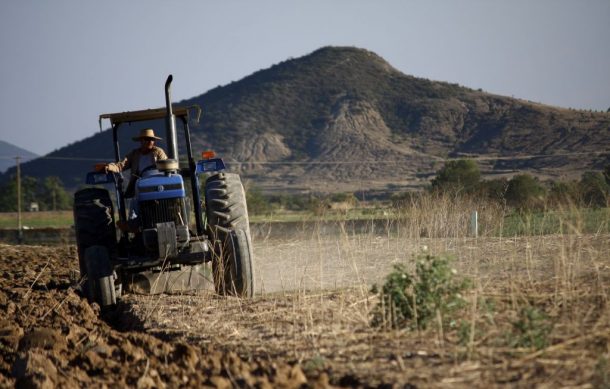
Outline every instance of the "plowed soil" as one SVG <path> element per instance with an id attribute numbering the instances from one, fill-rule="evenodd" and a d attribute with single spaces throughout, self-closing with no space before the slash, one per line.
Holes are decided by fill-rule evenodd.
<path id="1" fill-rule="evenodd" d="M 610 312 L 607 301 L 610 276 L 610 236 L 557 236 L 510 239 L 448 240 L 422 239 L 411 241 L 389 237 L 317 237 L 302 241 L 267 241 L 256 243 L 257 297 L 248 300 L 220 297 L 208 290 L 152 295 L 126 294 L 117 311 L 102 315 L 96 304 L 91 305 L 80 294 L 75 246 L 0 246 L 0 387 L 252 387 L 590 387 L 610 384 Z M 472 278 L 475 286 L 466 298 L 474 303 L 456 319 L 457 326 L 436 326 L 420 331 L 380 329 L 371 326 L 371 313 L 379 298 L 370 291 L 371 284 L 381 282 L 393 263 L 412 260 L 414 253 L 423 250 L 433 253 L 450 252 L 456 257 L 456 273 Z M 521 308 L 535 306 L 547 313 L 544 323 L 533 323 L 545 328 L 547 343 L 540 348 L 519 343 L 518 325 Z M 466 325 L 472 330 L 466 340 L 461 332 Z"/>

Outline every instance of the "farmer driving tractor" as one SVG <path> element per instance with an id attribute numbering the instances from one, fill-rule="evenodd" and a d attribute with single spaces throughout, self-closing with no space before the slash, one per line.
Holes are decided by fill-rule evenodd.
<path id="1" fill-rule="evenodd" d="M 146 169 L 155 167 L 158 160 L 166 160 L 167 156 L 163 149 L 154 145 L 157 140 L 163 139 L 156 136 L 153 129 L 147 128 L 141 130 L 139 135 L 131 139 L 140 142 L 140 147 L 134 149 L 126 155 L 122 161 L 116 163 L 96 164 L 96 170 L 101 171 L 118 173 L 128 169 L 131 171 L 130 178 L 125 194 L 125 198 L 132 198 L 129 219 L 127 222 L 117 222 L 117 226 L 123 231 L 138 232 L 137 223 L 133 221 L 137 218 L 138 208 L 137 203 L 133 198 L 135 194 L 135 183 Z"/>
<path id="2" fill-rule="evenodd" d="M 140 131 L 140 134 L 132 139 L 140 142 L 140 147 L 134 149 L 126 155 L 122 161 L 115 163 L 101 164 L 96 166 L 96 170 L 103 170 L 106 172 L 113 172 L 117 173 L 125 170 L 130 169 L 131 173 L 130 179 L 125 194 L 125 198 L 133 197 L 135 193 L 135 183 L 145 169 L 155 166 L 156 161 L 168 159 L 166 153 L 159 147 L 155 146 L 155 141 L 163 139 L 154 135 L 154 129 L 147 128 Z"/>

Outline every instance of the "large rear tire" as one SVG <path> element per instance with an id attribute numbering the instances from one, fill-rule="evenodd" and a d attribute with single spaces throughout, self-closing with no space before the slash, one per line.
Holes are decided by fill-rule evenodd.
<path id="1" fill-rule="evenodd" d="M 74 196 L 74 221 L 81 277 L 85 277 L 87 273 L 84 257 L 85 250 L 92 246 L 105 246 L 112 255 L 116 246 L 116 231 L 114 221 L 114 214 L 112 202 L 107 189 L 95 188 L 86 188 L 76 192 Z"/>
<path id="2" fill-rule="evenodd" d="M 215 288 L 218 293 L 224 295 L 234 295 L 242 297 L 252 297 L 254 293 L 254 279 L 253 256 L 245 192 L 242 184 L 239 175 L 231 173 L 219 173 L 208 178 L 205 185 L 205 195 L 207 227 L 212 240 L 214 253 L 212 261 Z"/>
<path id="3" fill-rule="evenodd" d="M 89 302 L 97 302 L 103 310 L 116 306 L 117 298 L 115 288 L 115 275 L 107 248 L 103 246 L 91 246 L 86 249 L 84 255 L 85 263 L 87 271 L 87 277 L 85 283 L 85 288 Z"/>
<path id="4" fill-rule="evenodd" d="M 227 230 L 223 231 L 221 227 L 218 227 L 215 243 L 215 256 L 212 262 L 215 290 L 222 295 L 233 295 L 243 297 L 252 297 L 254 294 L 254 282 L 252 265 L 251 240 L 244 230 Z"/>

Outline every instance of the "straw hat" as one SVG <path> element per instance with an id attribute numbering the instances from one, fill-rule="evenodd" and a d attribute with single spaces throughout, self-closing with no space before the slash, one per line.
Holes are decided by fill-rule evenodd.
<path id="1" fill-rule="evenodd" d="M 135 141 L 138 141 L 144 139 L 148 139 L 161 140 L 162 138 L 155 136 L 154 131 L 154 130 L 150 128 L 146 128 L 141 130 L 139 135 L 135 137 L 131 138 Z"/>

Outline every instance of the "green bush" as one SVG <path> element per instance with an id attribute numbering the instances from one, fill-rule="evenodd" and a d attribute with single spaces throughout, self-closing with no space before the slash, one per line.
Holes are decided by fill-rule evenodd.
<path id="1" fill-rule="evenodd" d="M 291 194 L 283 194 L 278 196 L 274 196 L 270 198 L 271 203 L 275 205 L 279 208 L 284 210 L 297 211 L 302 211 L 310 209 L 310 200 L 311 200 L 309 195 Z"/>
<path id="2" fill-rule="evenodd" d="M 331 208 L 331 203 L 329 199 L 325 197 L 320 197 L 312 196 L 309 200 L 308 206 L 308 210 L 317 216 L 321 216 L 327 213 Z"/>
<path id="3" fill-rule="evenodd" d="M 528 174 L 521 174 L 513 177 L 508 183 L 506 195 L 507 204 L 521 211 L 526 211 L 543 208 L 545 203 L 546 191 L 538 179 Z"/>
<path id="4" fill-rule="evenodd" d="M 566 182 L 560 181 L 550 181 L 549 190 L 547 200 L 549 206 L 556 208 L 562 206 L 576 205 L 580 204 L 580 188 L 577 182 L 573 181 Z"/>
<path id="5" fill-rule="evenodd" d="M 470 286 L 469 280 L 455 277 L 456 271 L 451 266 L 451 258 L 443 256 L 422 255 L 417 257 L 415 273 L 411 275 L 404 264 L 398 264 L 394 266 L 394 270 L 387 276 L 384 285 L 379 293 L 380 301 L 373 313 L 372 325 L 381 327 L 398 328 L 423 329 L 439 315 L 444 320 L 448 315 L 464 306 L 465 301 L 460 294 Z M 377 292 L 377 287 L 373 286 L 373 292 Z"/>
<path id="6" fill-rule="evenodd" d="M 607 206 L 608 200 L 610 193 L 610 187 L 606 181 L 604 176 L 602 173 L 589 171 L 584 173 L 579 183 L 583 204 L 585 207 L 603 207 Z"/>
<path id="7" fill-rule="evenodd" d="M 549 342 L 548 338 L 549 334 L 552 329 L 552 325 L 547 315 L 536 307 L 528 306 L 520 310 L 518 320 L 512 323 L 512 331 L 510 335 L 509 344 L 513 347 L 532 347 L 537 349 L 541 349 L 547 347 Z"/>
<path id="8" fill-rule="evenodd" d="M 268 198 L 262 194 L 262 193 L 257 187 L 251 187 L 246 189 L 246 197 L 248 212 L 251 214 L 256 215 L 269 214 L 272 210 L 272 206 Z"/>
<path id="9" fill-rule="evenodd" d="M 358 199 L 356 197 L 353 193 L 341 192 L 339 193 L 335 193 L 330 195 L 329 198 L 330 202 L 335 203 L 348 203 L 352 205 L 356 205 L 358 203 Z"/>
<path id="10" fill-rule="evenodd" d="M 503 178 L 500 179 L 484 180 L 479 183 L 478 188 L 478 192 L 480 196 L 488 199 L 495 202 L 501 203 L 505 202 L 507 187 L 508 189 L 508 181 Z"/>
<path id="11" fill-rule="evenodd" d="M 446 162 L 442 169 L 439 170 L 432 182 L 432 189 L 435 191 L 442 191 L 452 193 L 471 193 L 477 189 L 480 179 L 481 174 L 478 166 L 474 160 L 464 159 Z"/>

